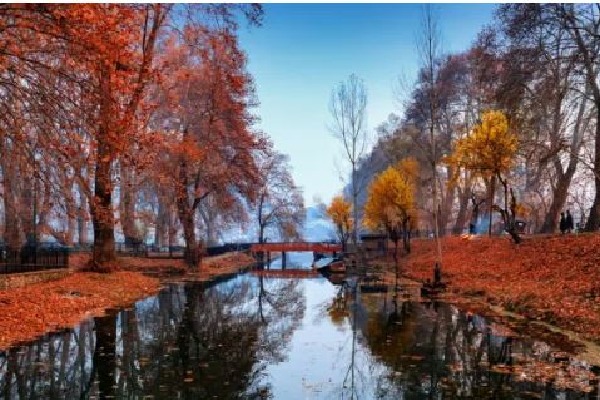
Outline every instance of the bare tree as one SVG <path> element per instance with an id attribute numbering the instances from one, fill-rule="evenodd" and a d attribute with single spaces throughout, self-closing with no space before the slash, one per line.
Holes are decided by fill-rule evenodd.
<path id="1" fill-rule="evenodd" d="M 342 143 L 347 159 L 351 165 L 352 170 L 351 183 L 351 193 L 353 208 L 353 229 L 352 236 L 354 245 L 358 244 L 358 198 L 360 193 L 364 188 L 364 182 L 360 183 L 357 173 L 360 161 L 367 149 L 368 141 L 368 135 L 366 127 L 366 116 L 367 92 L 364 82 L 354 74 L 351 74 L 346 82 L 340 82 L 332 91 L 329 108 L 333 121 L 330 127 L 332 134 Z"/>
<path id="2" fill-rule="evenodd" d="M 300 229 L 304 221 L 305 212 L 301 190 L 294 184 L 290 171 L 290 167 L 288 163 L 288 157 L 273 150 L 262 152 L 257 162 L 261 176 L 261 184 L 258 190 L 256 209 L 256 217 L 259 229 L 258 243 L 265 243 L 265 230 L 270 227 L 276 228 L 283 240 L 300 238 Z"/>
<path id="3" fill-rule="evenodd" d="M 428 94 L 429 116 L 428 126 L 429 130 L 431 150 L 430 159 L 432 174 L 432 208 L 437 254 L 437 262 L 441 268 L 442 262 L 441 244 L 439 237 L 439 213 L 437 184 L 438 178 L 437 169 L 438 153 L 436 150 L 436 137 L 434 133 L 438 115 L 435 85 L 437 73 L 436 64 L 441 52 L 440 33 L 435 16 L 432 11 L 431 5 L 427 4 L 424 9 L 420 35 L 417 39 L 417 49 L 420 56 L 421 67 L 425 71 L 426 76 L 422 78 Z"/>
<path id="4" fill-rule="evenodd" d="M 569 4 L 554 4 L 558 22 L 571 36 L 574 48 L 578 51 L 580 58 L 579 66 L 591 91 L 592 99 L 596 113 L 596 124 L 594 138 L 594 173 L 595 195 L 585 229 L 589 231 L 596 231 L 600 226 L 600 85 L 598 78 L 600 39 L 600 18 L 598 12 L 600 5 L 596 4 L 583 4 L 579 5 Z"/>

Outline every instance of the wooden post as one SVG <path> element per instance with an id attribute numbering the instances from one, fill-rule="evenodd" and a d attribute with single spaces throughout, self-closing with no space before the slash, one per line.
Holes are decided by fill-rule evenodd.
<path id="1" fill-rule="evenodd" d="M 282 269 L 286 269 L 287 265 L 287 257 L 286 252 L 282 252 Z"/>

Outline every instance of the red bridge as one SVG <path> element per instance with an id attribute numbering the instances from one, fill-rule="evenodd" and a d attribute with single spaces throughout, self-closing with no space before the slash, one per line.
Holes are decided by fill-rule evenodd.
<path id="1" fill-rule="evenodd" d="M 284 269 L 282 270 L 272 270 L 264 271 L 266 270 L 257 271 L 253 271 L 252 274 L 259 277 L 270 278 L 290 278 L 294 279 L 299 278 L 314 278 L 322 276 L 319 272 L 313 269 L 292 269 L 288 270 Z"/>
<path id="2" fill-rule="evenodd" d="M 342 244 L 315 242 L 283 242 L 279 243 L 275 242 L 271 242 L 267 243 L 251 244 L 251 252 L 254 253 L 262 252 L 266 253 L 277 252 L 304 252 L 327 253 L 337 253 L 342 251 Z"/>
<path id="3" fill-rule="evenodd" d="M 250 248 L 251 252 L 258 255 L 262 263 L 264 260 L 262 255 L 266 253 L 267 259 L 267 265 L 270 264 L 271 253 L 281 253 L 282 257 L 282 268 L 286 270 L 287 264 L 287 253 L 292 252 L 313 252 L 313 257 L 316 261 L 318 253 L 324 254 L 328 253 L 334 256 L 343 250 L 341 244 L 314 242 L 283 242 L 279 243 L 275 242 L 271 242 L 267 243 L 262 243 L 252 244 Z"/>

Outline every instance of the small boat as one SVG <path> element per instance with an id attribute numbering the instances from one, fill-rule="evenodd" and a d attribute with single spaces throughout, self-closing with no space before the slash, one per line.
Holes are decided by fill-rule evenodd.
<path id="1" fill-rule="evenodd" d="M 333 274 L 345 273 L 346 269 L 344 264 L 342 260 L 338 258 L 333 259 L 328 259 L 326 264 L 318 266 L 324 259 L 319 261 L 315 263 L 316 269 L 318 271 L 324 275 Z"/>
<path id="2" fill-rule="evenodd" d="M 328 266 L 329 272 L 332 273 L 344 273 L 346 272 L 346 268 L 342 260 L 338 260 L 331 262 Z"/>

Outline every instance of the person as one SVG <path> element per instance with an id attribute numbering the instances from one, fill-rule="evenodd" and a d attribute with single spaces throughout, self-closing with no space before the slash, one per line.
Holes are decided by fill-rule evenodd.
<path id="1" fill-rule="evenodd" d="M 564 234 L 567 228 L 565 214 L 564 212 L 561 212 L 561 216 L 559 224 L 559 226 L 561 234 Z"/>
<path id="2" fill-rule="evenodd" d="M 571 233 L 574 228 L 574 224 L 572 216 L 570 212 L 570 210 L 566 210 L 566 219 L 565 217 L 566 229 L 567 233 Z"/>

